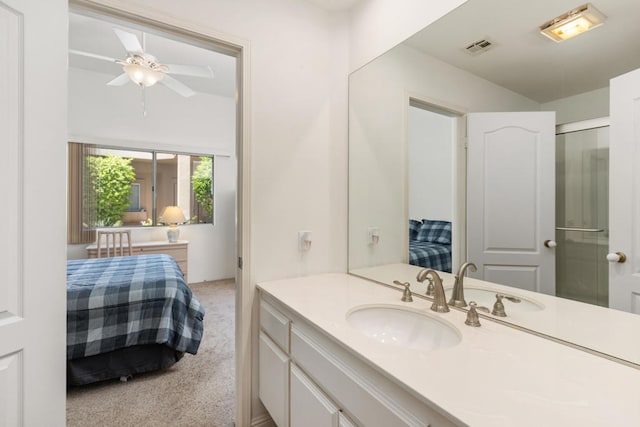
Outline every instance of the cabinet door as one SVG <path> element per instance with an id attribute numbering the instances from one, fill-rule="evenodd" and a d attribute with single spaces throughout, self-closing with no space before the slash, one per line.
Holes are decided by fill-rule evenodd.
<path id="1" fill-rule="evenodd" d="M 290 405 L 291 427 L 338 427 L 338 416 L 339 410 L 327 396 L 296 366 L 291 364 L 291 401 Z"/>
<path id="2" fill-rule="evenodd" d="M 339 414 L 338 422 L 338 426 L 341 427 L 357 427 L 355 423 L 354 423 L 349 419 L 341 412 Z"/>
<path id="3" fill-rule="evenodd" d="M 259 395 L 260 399 L 278 427 L 288 427 L 289 423 L 289 359 L 266 334 L 260 331 L 259 346 Z"/>

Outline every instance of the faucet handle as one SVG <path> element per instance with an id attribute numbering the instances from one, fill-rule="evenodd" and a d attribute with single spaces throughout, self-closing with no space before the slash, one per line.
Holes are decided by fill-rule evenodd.
<path id="1" fill-rule="evenodd" d="M 470 301 L 468 305 L 470 307 L 467 313 L 467 316 L 465 322 L 466 325 L 474 327 L 479 327 L 481 326 L 478 315 L 477 310 L 480 310 L 489 313 L 489 309 L 486 307 L 476 305 L 478 304 L 474 301 Z"/>
<path id="2" fill-rule="evenodd" d="M 521 301 L 520 297 L 519 299 L 518 297 L 505 295 L 503 293 L 503 298 L 506 299 L 511 302 L 516 303 L 520 303 Z"/>
<path id="3" fill-rule="evenodd" d="M 412 294 L 411 293 L 410 288 L 410 284 L 409 282 L 405 282 L 403 283 L 397 280 L 394 280 L 393 283 L 397 285 L 404 286 L 404 289 L 403 294 L 401 300 L 403 302 L 413 302 Z"/>
<path id="4" fill-rule="evenodd" d="M 497 293 L 496 296 L 496 301 L 490 314 L 500 317 L 507 317 L 505 310 L 503 301 L 502 303 L 503 298 L 514 303 L 520 303 L 521 299 L 512 296 L 508 296 L 503 294 Z"/>
<path id="5" fill-rule="evenodd" d="M 427 296 L 434 296 L 435 294 L 435 288 L 433 279 L 431 277 L 427 277 L 428 283 L 426 293 Z"/>
<path id="6" fill-rule="evenodd" d="M 423 283 L 426 280 L 428 280 L 428 284 L 426 294 L 428 296 L 434 296 L 435 294 L 435 288 L 433 278 L 427 273 L 429 273 L 429 269 L 425 268 L 418 272 L 416 279 L 419 283 Z"/>

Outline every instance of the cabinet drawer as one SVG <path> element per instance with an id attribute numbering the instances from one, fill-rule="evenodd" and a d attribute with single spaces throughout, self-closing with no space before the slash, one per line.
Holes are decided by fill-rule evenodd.
<path id="1" fill-rule="evenodd" d="M 423 422 L 407 411 L 400 407 L 384 393 L 379 391 L 356 371 L 335 357 L 294 325 L 291 329 L 291 357 L 298 364 L 324 389 L 335 398 L 339 406 L 346 409 L 363 425 L 370 427 L 386 427 L 390 426 L 399 427 L 427 427 L 428 423 Z"/>
<path id="2" fill-rule="evenodd" d="M 175 260 L 179 262 L 183 261 L 187 261 L 187 251 L 186 247 L 166 247 L 144 247 L 134 248 L 137 255 L 165 254 L 172 256 Z"/>
<path id="3" fill-rule="evenodd" d="M 289 353 L 290 346 L 289 345 L 290 339 L 289 341 L 290 320 L 282 314 L 275 308 L 271 305 L 263 300 L 260 300 L 260 323 L 262 330 L 276 342 L 285 352 Z"/>
<path id="4" fill-rule="evenodd" d="M 338 423 L 339 408 L 296 366 L 291 364 L 290 380 L 291 384 L 290 389 L 290 427 L 335 427 Z"/>
<path id="5" fill-rule="evenodd" d="M 289 423 L 289 359 L 287 355 L 281 351 L 278 347 L 264 332 L 260 332 L 259 343 L 259 397 L 265 407 L 278 427 L 288 427 Z"/>

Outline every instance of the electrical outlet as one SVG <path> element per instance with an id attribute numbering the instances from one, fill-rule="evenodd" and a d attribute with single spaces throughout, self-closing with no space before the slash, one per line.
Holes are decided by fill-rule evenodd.
<path id="1" fill-rule="evenodd" d="M 300 251 L 309 251 L 311 248 L 312 239 L 312 235 L 311 231 L 299 231 L 298 234 L 298 247 Z"/>
<path id="2" fill-rule="evenodd" d="M 371 245 L 376 245 L 379 243 L 380 235 L 380 231 L 379 227 L 369 227 L 368 230 L 368 244 Z"/>

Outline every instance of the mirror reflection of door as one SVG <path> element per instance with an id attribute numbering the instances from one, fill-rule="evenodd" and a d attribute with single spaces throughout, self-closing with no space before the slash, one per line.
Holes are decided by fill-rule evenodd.
<path id="1" fill-rule="evenodd" d="M 610 178 L 609 187 L 610 205 L 609 212 L 610 234 L 609 255 L 610 259 L 609 270 L 609 305 L 613 308 L 640 314 L 640 277 L 638 263 L 640 256 L 640 199 L 638 191 L 640 180 L 639 156 L 640 136 L 640 112 L 638 100 L 640 99 L 640 68 L 611 80 L 611 100 L 610 115 L 611 119 Z M 617 253 L 626 254 L 626 262 L 616 262 Z"/>
<path id="2" fill-rule="evenodd" d="M 407 119 L 407 144 L 408 218 L 409 264 L 449 272 L 459 264 L 465 245 L 458 243 L 465 238 L 459 226 L 465 221 L 460 219 L 460 212 L 464 212 L 464 197 L 458 197 L 464 194 L 464 160 L 456 148 L 464 144 L 459 129 L 463 117 L 459 114 L 412 99 L 409 105 Z"/>
<path id="3" fill-rule="evenodd" d="M 474 262 L 478 268 L 474 276 L 491 282 L 505 284 L 523 289 L 555 295 L 555 249 L 546 242 L 555 240 L 555 112 L 510 112 L 506 113 L 474 113 L 468 115 L 468 170 L 467 201 L 468 217 L 467 228 L 469 261 Z"/>

